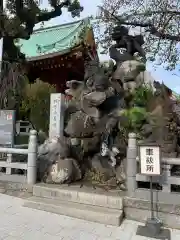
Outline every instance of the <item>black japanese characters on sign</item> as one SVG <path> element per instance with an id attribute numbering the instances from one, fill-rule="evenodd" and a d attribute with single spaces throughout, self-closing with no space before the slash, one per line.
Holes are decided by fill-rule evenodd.
<path id="1" fill-rule="evenodd" d="M 146 171 L 149 172 L 153 172 L 154 170 L 154 164 L 153 153 L 153 149 L 149 148 L 147 148 L 146 151 Z"/>
<path id="2" fill-rule="evenodd" d="M 143 174 L 151 176 L 156 176 L 161 174 L 161 170 L 160 155 L 160 147 L 158 146 L 147 146 L 141 145 L 139 149 L 140 157 L 140 168 L 141 174 Z"/>
<path id="3" fill-rule="evenodd" d="M 146 171 L 149 172 L 154 172 L 154 166 L 152 165 L 146 165 Z"/>
<path id="4" fill-rule="evenodd" d="M 146 155 L 151 156 L 153 156 L 153 149 L 151 148 L 147 148 L 146 151 Z"/>

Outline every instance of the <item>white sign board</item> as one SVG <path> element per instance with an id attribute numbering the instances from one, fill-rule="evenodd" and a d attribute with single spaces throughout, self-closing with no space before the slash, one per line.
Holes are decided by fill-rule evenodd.
<path id="1" fill-rule="evenodd" d="M 56 137 L 60 137 L 63 136 L 64 124 L 64 119 L 65 101 L 64 94 L 58 93 L 52 93 L 50 99 L 50 118 L 49 133 L 49 137 L 52 138 L 56 136 Z"/>
<path id="2" fill-rule="evenodd" d="M 140 146 L 139 152 L 140 156 L 140 168 L 141 174 L 152 176 L 160 175 L 161 174 L 161 170 L 160 147 L 158 146 Z"/>

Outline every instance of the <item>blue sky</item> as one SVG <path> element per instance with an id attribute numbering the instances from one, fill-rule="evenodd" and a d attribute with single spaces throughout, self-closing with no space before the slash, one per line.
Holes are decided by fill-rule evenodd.
<path id="1" fill-rule="evenodd" d="M 172 72 L 166 71 L 160 66 L 155 69 L 154 69 L 152 64 L 148 62 L 147 67 L 148 69 L 151 73 L 153 77 L 157 80 L 162 82 L 162 81 L 170 88 L 178 93 L 180 93 L 180 71 L 178 75 L 178 71 L 174 71 Z M 102 0 L 93 0 L 89 1 L 85 0 L 80 0 L 81 4 L 84 8 L 84 10 L 81 14 L 81 18 L 84 18 L 88 16 L 95 15 L 97 15 L 96 14 L 98 10 L 97 6 L 100 5 L 101 1 Z M 63 13 L 61 16 L 51 20 L 45 24 L 45 26 L 49 26 L 66 23 L 69 22 L 80 19 L 78 18 L 72 18 L 70 13 L 67 12 L 65 8 L 63 11 Z M 48 5 L 48 0 L 43 0 L 43 7 L 47 7 Z M 105 60 L 103 59 L 108 59 L 108 56 L 106 55 L 100 55 L 100 59 Z"/>

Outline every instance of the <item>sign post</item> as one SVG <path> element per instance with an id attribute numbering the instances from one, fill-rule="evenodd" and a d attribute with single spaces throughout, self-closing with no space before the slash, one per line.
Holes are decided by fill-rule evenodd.
<path id="1" fill-rule="evenodd" d="M 154 205 L 153 194 L 153 176 L 160 176 L 161 174 L 161 156 L 160 147 L 155 145 L 148 145 L 150 146 L 141 145 L 140 147 L 139 145 L 139 150 L 140 170 L 140 174 L 144 175 L 149 176 L 150 180 L 150 195 L 151 217 L 147 219 L 145 226 L 139 226 L 136 234 L 140 236 L 143 236 L 151 238 L 160 239 L 170 239 L 170 231 L 167 229 L 163 229 L 162 226 L 162 221 L 155 217 Z"/>

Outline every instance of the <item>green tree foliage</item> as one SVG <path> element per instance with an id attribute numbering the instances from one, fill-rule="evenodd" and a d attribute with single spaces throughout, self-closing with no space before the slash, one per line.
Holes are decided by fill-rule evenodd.
<path id="1" fill-rule="evenodd" d="M 147 105 L 149 102 L 153 97 L 153 90 L 151 86 L 145 85 L 146 86 L 142 86 L 135 90 L 132 94 L 133 95 L 132 98 L 132 103 L 135 107 L 136 106 L 147 108 Z"/>
<path id="2" fill-rule="evenodd" d="M 17 104 L 14 106 L 12 103 L 21 98 L 19 89 L 22 89 L 18 87 L 22 84 L 22 78 L 21 76 L 25 75 L 23 71 L 24 71 L 23 64 L 25 62 L 25 58 L 24 54 L 20 52 L 19 46 L 17 45 L 18 39 L 24 39 L 28 40 L 32 34 L 34 26 L 38 23 L 44 22 L 49 20 L 62 14 L 62 8 L 64 7 L 68 8 L 68 11 L 71 12 L 73 17 L 78 16 L 83 9 L 80 5 L 79 0 L 67 0 L 63 1 L 55 0 L 48 0 L 52 10 L 42 9 L 40 8 L 40 4 L 43 1 L 33 0 L 8 0 L 0 2 L 0 38 L 4 37 L 3 38 L 3 54 L 2 63 L 0 63 L 1 71 L 1 83 L 0 108 L 16 108 Z"/>
<path id="3" fill-rule="evenodd" d="M 14 45 L 14 41 L 18 39 L 29 39 L 33 31 L 34 26 L 38 23 L 44 22 L 49 20 L 62 14 L 62 8 L 65 7 L 71 12 L 73 17 L 78 16 L 83 9 L 80 5 L 78 0 L 69 1 L 71 0 L 66 0 L 62 2 L 58 0 L 49 0 L 49 3 L 53 10 L 48 11 L 47 9 L 41 9 L 39 6 L 42 1 L 32 0 L 6 0 L 6 7 L 4 10 L 3 2 L 5 1 L 0 1 L 1 20 L 0 33 L 0 37 L 4 37 L 5 41 L 4 42 L 4 58 L 8 59 L 13 61 L 25 57 L 20 52 L 18 48 Z"/>
<path id="4" fill-rule="evenodd" d="M 127 121 L 125 122 L 123 126 L 126 130 L 128 132 L 134 132 L 138 133 L 140 128 L 141 128 L 143 123 L 147 120 L 148 116 L 148 113 L 146 109 L 142 107 L 132 107 L 132 108 L 124 110 L 124 111 L 120 113 L 126 117 L 127 117 Z"/>
<path id="5" fill-rule="evenodd" d="M 156 64 L 163 64 L 164 67 L 168 69 L 174 69 L 180 60 L 180 52 L 179 48 L 180 36 L 180 1 L 178 0 L 170 1 L 172 0 L 150 0 L 146 1 L 142 0 L 102 0 L 102 3 L 100 7 L 100 12 L 98 17 L 100 25 L 104 27 L 104 31 L 100 33 L 98 38 L 105 50 L 107 50 L 112 40 L 110 36 L 112 29 L 117 22 L 130 28 L 137 33 L 139 31 L 143 34 L 145 38 L 145 42 L 144 47 L 147 54 L 148 60 L 152 61 Z"/>
<path id="6" fill-rule="evenodd" d="M 46 132 L 47 133 L 48 132 L 49 124 L 50 104 L 50 94 L 56 92 L 56 90 L 54 86 L 44 82 L 38 79 L 34 84 L 27 84 L 23 92 L 23 99 L 20 110 L 20 118 L 26 120 L 30 120 L 35 128 L 38 130 L 42 130 Z"/>
<path id="7" fill-rule="evenodd" d="M 134 132 L 139 133 L 142 126 L 145 122 L 149 121 L 150 115 L 150 114 L 147 109 L 148 107 L 148 102 L 153 99 L 154 94 L 152 88 L 149 86 L 145 86 L 147 85 L 143 86 L 142 86 L 134 91 L 132 94 L 131 99 L 132 97 L 131 107 L 124 110 L 120 111 L 119 115 L 121 116 L 125 116 L 127 119 L 128 120 L 124 122 L 123 128 L 124 128 L 126 132 Z M 119 128 L 121 128 L 121 122 Z"/>

